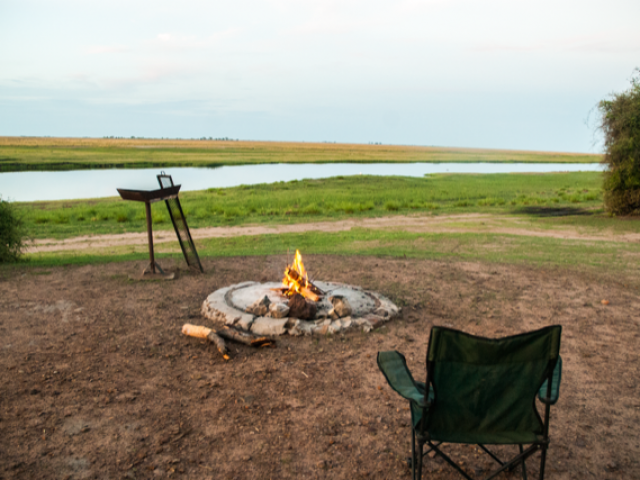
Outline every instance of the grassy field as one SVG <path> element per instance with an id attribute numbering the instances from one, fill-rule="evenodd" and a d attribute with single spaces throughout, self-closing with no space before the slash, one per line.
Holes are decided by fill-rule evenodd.
<path id="1" fill-rule="evenodd" d="M 274 233 L 218 238 L 201 238 L 196 242 L 201 256 L 265 255 L 301 248 L 307 253 L 322 254 L 401 256 L 409 258 L 450 259 L 557 266 L 620 274 L 626 278 L 640 277 L 640 245 L 627 235 L 640 235 L 640 220 L 609 217 L 602 209 L 601 173 L 593 172 L 574 173 L 469 175 L 459 174 L 430 175 L 423 178 L 362 176 L 286 182 L 182 193 L 180 197 L 190 228 L 251 226 L 264 226 Z M 143 205 L 115 198 L 88 200 L 23 203 L 16 204 L 30 238 L 62 240 L 87 235 L 145 232 L 146 227 Z M 147 258 L 147 246 L 143 243 L 132 242 L 72 250 L 45 251 L 26 255 L 30 264 L 36 266 L 76 263 L 107 262 Z M 371 228 L 362 226 L 340 231 L 310 231 L 283 233 L 277 230 L 287 225 L 374 219 L 390 219 L 401 218 L 393 225 Z M 152 204 L 154 230 L 173 230 L 164 203 Z M 159 257 L 180 257 L 178 242 L 156 244 Z M 404 219 L 427 217 L 433 226 L 416 233 Z"/>
<path id="2" fill-rule="evenodd" d="M 386 162 L 457 162 L 596 163 L 601 161 L 602 155 L 566 153 L 409 146 L 317 143 L 192 140 L 58 138 L 23 137 L 0 137 L 0 171 L 53 170 L 63 170 L 97 168 L 136 168 L 180 166 L 210 166 L 273 163 L 324 163 L 347 162 L 365 163 Z"/>
<path id="3" fill-rule="evenodd" d="M 281 253 L 284 259 L 286 252 L 297 248 L 306 254 L 320 254 L 415 258 L 460 261 L 475 261 L 506 264 L 522 264 L 538 266 L 567 268 L 580 271 L 610 274 L 636 288 L 640 288 L 640 244 L 625 242 L 599 242 L 515 235 L 505 235 L 486 233 L 413 233 L 400 230 L 376 230 L 355 228 L 348 231 L 335 233 L 313 232 L 202 239 L 197 242 L 199 255 L 203 257 L 263 256 Z M 88 252 L 56 252 L 29 255 L 30 265 L 37 267 L 71 264 L 108 263 L 116 261 L 140 260 L 144 263 L 149 259 L 146 245 L 129 245 Z M 156 245 L 157 258 L 182 258 L 177 242 Z"/>
<path id="4" fill-rule="evenodd" d="M 593 172 L 579 173 L 559 173 L 539 175 L 509 174 L 478 175 L 442 174 L 420 178 L 363 176 L 286 182 L 182 193 L 181 200 L 189 225 L 193 228 L 254 224 L 270 224 L 297 223 L 358 217 L 372 217 L 416 213 L 449 214 L 472 212 L 511 213 L 529 209 L 534 212 L 536 208 L 574 208 L 596 211 L 602 207 L 601 174 Z M 24 203 L 17 204 L 31 238 L 66 238 L 82 235 L 146 231 L 144 206 L 136 202 L 126 202 L 118 198 L 91 200 Z M 152 204 L 154 229 L 172 229 L 164 203 Z M 590 217 L 577 221 L 597 224 L 600 220 Z"/>
<path id="5" fill-rule="evenodd" d="M 601 173 L 584 173 L 465 175 L 436 175 L 420 178 L 362 176 L 259 185 L 185 193 L 180 196 L 191 228 L 260 225 L 274 227 L 274 233 L 223 238 L 204 238 L 197 241 L 200 256 L 266 255 L 301 248 L 305 253 L 356 255 L 401 256 L 411 258 L 474 260 L 503 263 L 518 263 L 576 268 L 640 278 L 640 244 L 618 236 L 640 233 L 640 220 L 611 218 L 602 211 Z M 31 237 L 63 239 L 85 235 L 145 232 L 144 210 L 141 204 L 112 198 L 86 201 L 46 202 L 17 204 Z M 34 253 L 27 256 L 32 265 L 106 262 L 147 258 L 146 244 L 134 243 L 77 250 Z M 429 227 L 418 233 L 400 224 L 379 228 L 355 228 L 339 232 L 311 231 L 299 233 L 279 233 L 276 228 L 297 223 L 328 222 L 395 216 L 426 217 L 435 222 L 433 232 Z M 153 205 L 154 230 L 172 229 L 163 202 Z M 180 257 L 178 242 L 156 244 L 156 251 L 160 257 Z"/>

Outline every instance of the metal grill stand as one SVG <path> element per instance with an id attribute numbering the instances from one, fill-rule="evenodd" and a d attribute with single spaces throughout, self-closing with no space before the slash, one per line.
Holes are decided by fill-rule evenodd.
<path id="1" fill-rule="evenodd" d="M 143 274 L 149 273 L 153 275 L 156 274 L 156 268 L 163 276 L 165 273 L 155 260 L 153 242 L 152 226 L 151 203 L 164 200 L 168 200 L 173 198 L 177 198 L 181 185 L 168 187 L 155 190 L 139 190 L 117 189 L 122 199 L 127 200 L 145 202 L 146 222 L 147 226 L 149 253 L 149 265 L 144 269 Z"/>

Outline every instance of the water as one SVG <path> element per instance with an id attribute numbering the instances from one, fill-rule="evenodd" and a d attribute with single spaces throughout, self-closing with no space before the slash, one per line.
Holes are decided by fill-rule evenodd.
<path id="1" fill-rule="evenodd" d="M 337 176 L 369 175 L 422 177 L 426 174 L 439 173 L 473 173 L 478 174 L 501 173 L 538 173 L 572 171 L 601 171 L 605 168 L 600 163 L 580 164 L 530 163 L 379 163 L 365 164 L 334 163 L 330 164 L 272 164 L 229 166 L 214 168 L 164 168 L 165 172 L 173 176 L 174 183 L 183 185 L 181 191 L 198 190 L 284 181 L 325 178 Z M 22 172 L 0 173 L 0 194 L 4 200 L 19 201 L 39 201 L 95 198 L 117 196 L 116 188 L 150 190 L 159 188 L 156 178 L 161 169 L 105 169 L 52 172 Z"/>

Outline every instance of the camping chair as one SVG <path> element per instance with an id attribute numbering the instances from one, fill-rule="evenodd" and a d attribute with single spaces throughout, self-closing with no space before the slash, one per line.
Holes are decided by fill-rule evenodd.
<path id="1" fill-rule="evenodd" d="M 521 464 L 523 479 L 527 479 L 525 460 L 537 451 L 541 454 L 539 479 L 543 480 L 549 437 L 550 406 L 558 401 L 562 362 L 559 354 L 561 326 L 557 325 L 531 332 L 499 339 L 491 339 L 470 335 L 450 328 L 432 327 L 427 355 L 427 377 L 426 384 L 414 380 L 407 366 L 404 356 L 396 351 L 378 352 L 377 363 L 392 388 L 410 402 L 412 451 L 411 466 L 414 480 L 422 478 L 423 457 L 432 450 L 468 480 L 474 480 L 440 448 L 441 443 L 476 444 L 499 464 L 499 468 L 484 479 L 489 480 L 506 470 L 512 470 Z M 518 445 L 519 453 L 509 461 L 503 462 L 484 445 Z M 544 406 L 544 422 L 540 416 L 535 405 L 536 394 Z M 423 453 L 425 443 L 430 449 Z"/>

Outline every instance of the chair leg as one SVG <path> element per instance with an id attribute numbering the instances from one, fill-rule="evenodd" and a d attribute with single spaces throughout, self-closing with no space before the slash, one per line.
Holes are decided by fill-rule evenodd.
<path id="1" fill-rule="evenodd" d="M 416 480 L 416 453 L 415 436 L 415 432 L 412 424 L 411 429 L 411 462 L 412 476 L 412 480 Z"/>
<path id="2" fill-rule="evenodd" d="M 527 480 L 527 476 L 525 458 L 524 459 L 523 457 L 521 467 L 522 465 L 522 474 L 523 480 Z M 519 449 L 521 455 L 523 452 L 523 448 L 522 444 L 519 444 Z"/>
<path id="3" fill-rule="evenodd" d="M 425 441 L 421 436 L 418 436 L 417 441 L 417 447 L 416 458 L 414 480 L 422 480 L 423 456 L 423 452 Z"/>
<path id="4" fill-rule="evenodd" d="M 542 447 L 541 454 L 541 460 L 540 469 L 539 480 L 544 480 L 544 473 L 546 461 L 547 445 L 543 445 Z"/>
<path id="5" fill-rule="evenodd" d="M 546 461 L 546 455 L 549 444 L 549 438 L 548 434 L 549 432 L 550 410 L 551 405 L 547 402 L 545 406 L 544 434 L 545 442 L 542 446 L 541 457 L 541 463 L 540 467 L 539 480 L 543 480 Z M 547 397 L 548 399 L 551 395 L 551 380 L 548 382 Z"/>

